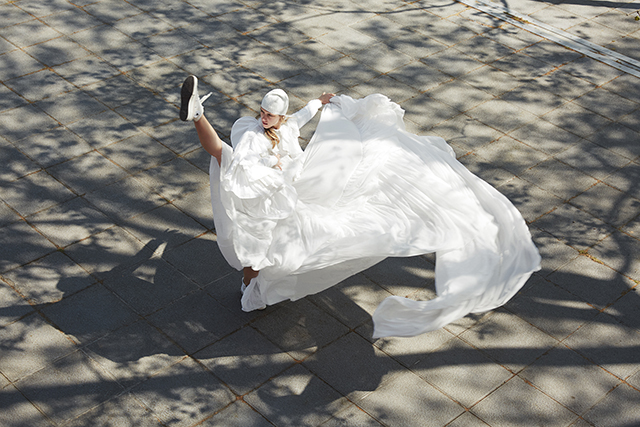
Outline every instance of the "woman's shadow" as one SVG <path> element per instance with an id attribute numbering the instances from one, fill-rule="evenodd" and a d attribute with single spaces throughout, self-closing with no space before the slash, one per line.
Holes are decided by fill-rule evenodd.
<path id="1" fill-rule="evenodd" d="M 297 301 L 280 303 L 261 311 L 245 313 L 240 310 L 240 273 L 227 266 L 214 241 L 205 239 L 194 239 L 183 244 L 175 244 L 185 238 L 178 231 L 170 231 L 158 236 L 132 257 L 101 274 L 98 283 L 78 292 L 74 279 L 61 279 L 56 286 L 66 295 L 58 302 L 47 306 L 39 307 L 52 324 L 83 347 L 88 354 L 112 374 L 126 388 L 132 388 L 173 365 L 189 358 L 200 360 L 216 376 L 223 379 L 242 376 L 238 371 L 246 360 L 259 360 L 268 365 L 276 353 L 288 353 L 287 363 L 260 369 L 276 371 L 275 384 L 302 366 L 314 375 L 305 388 L 282 397 L 266 377 L 256 394 L 266 401 L 279 396 L 273 403 L 278 410 L 287 411 L 294 400 L 300 406 L 327 384 L 318 378 L 331 377 L 336 379 L 340 395 L 376 390 L 390 365 L 376 351 L 372 343 L 361 335 L 371 317 L 368 313 L 342 292 L 354 284 L 355 277 L 327 291 Z M 195 261 L 210 259 L 210 273 L 218 277 L 210 284 L 199 283 L 187 277 Z M 262 336 L 269 344 L 257 349 L 246 340 L 245 328 Z M 251 393 L 254 382 L 249 379 L 245 387 L 230 387 L 237 395 Z M 216 363 L 216 359 L 236 359 L 238 364 Z M 96 257 L 100 257 L 99 248 L 93 248 Z"/>

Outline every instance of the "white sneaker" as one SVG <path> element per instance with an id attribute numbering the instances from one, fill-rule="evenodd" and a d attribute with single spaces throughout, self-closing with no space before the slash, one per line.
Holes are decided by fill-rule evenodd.
<path id="1" fill-rule="evenodd" d="M 183 121 L 187 121 L 191 120 L 196 121 L 202 117 L 204 110 L 202 103 L 213 93 L 209 93 L 200 99 L 198 95 L 198 79 L 192 75 L 186 78 L 181 89 L 181 96 L 180 119 Z"/>

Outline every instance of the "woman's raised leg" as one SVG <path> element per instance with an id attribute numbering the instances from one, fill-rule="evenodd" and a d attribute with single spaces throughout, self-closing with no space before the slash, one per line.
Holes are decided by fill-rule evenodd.
<path id="1" fill-rule="evenodd" d="M 221 161 L 222 144 L 224 143 L 219 137 L 213 126 L 208 121 L 203 114 L 199 119 L 194 121 L 194 124 L 202 147 L 210 154 L 217 159 L 219 165 Z"/>

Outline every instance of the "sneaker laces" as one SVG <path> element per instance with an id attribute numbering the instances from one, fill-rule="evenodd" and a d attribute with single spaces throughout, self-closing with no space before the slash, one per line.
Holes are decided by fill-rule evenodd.
<path id="1" fill-rule="evenodd" d="M 210 92 L 208 94 L 200 98 L 199 100 L 201 104 L 205 102 L 205 101 L 214 93 Z"/>

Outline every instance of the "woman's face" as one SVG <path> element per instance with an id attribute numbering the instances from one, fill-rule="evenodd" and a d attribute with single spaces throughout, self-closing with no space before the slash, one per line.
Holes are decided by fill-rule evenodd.
<path id="1" fill-rule="evenodd" d="M 268 129 L 272 127 L 278 128 L 280 122 L 281 116 L 273 114 L 261 108 L 260 113 L 261 121 L 264 129 Z"/>

